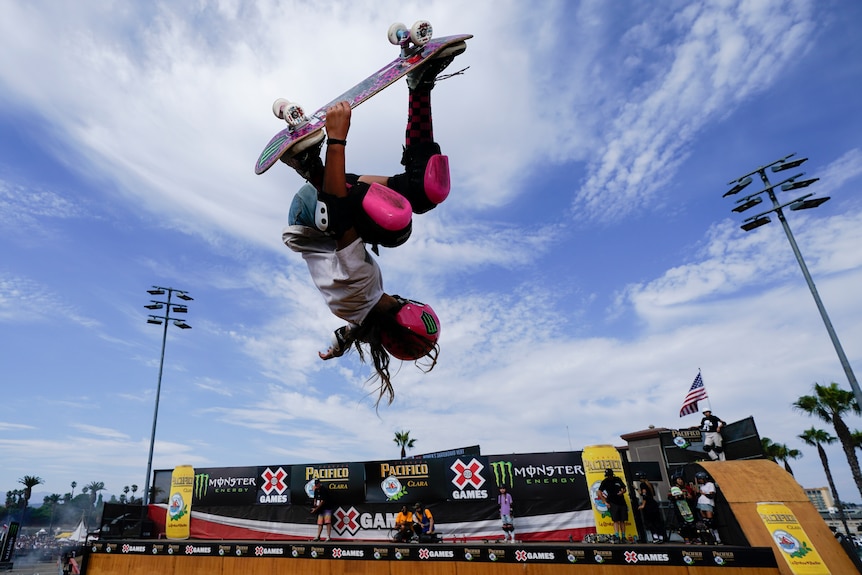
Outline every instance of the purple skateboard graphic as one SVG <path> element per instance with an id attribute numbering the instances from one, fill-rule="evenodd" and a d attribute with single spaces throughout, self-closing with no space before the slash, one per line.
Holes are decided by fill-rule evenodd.
<path id="1" fill-rule="evenodd" d="M 289 126 L 283 129 L 274 136 L 264 149 L 256 163 L 255 174 L 262 174 L 278 161 L 280 157 L 298 142 L 323 129 L 325 122 L 325 110 L 339 101 L 347 101 L 352 109 L 354 108 L 432 58 L 439 52 L 449 46 L 473 37 L 469 34 L 462 34 L 431 39 L 428 43 L 421 47 L 411 54 L 400 56 L 358 84 L 319 108 L 307 117 L 307 122 L 295 127 Z"/>

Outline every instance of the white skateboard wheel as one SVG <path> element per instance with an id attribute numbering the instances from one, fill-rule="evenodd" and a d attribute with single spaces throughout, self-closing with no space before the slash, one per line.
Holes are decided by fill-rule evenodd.
<path id="1" fill-rule="evenodd" d="M 414 23 L 410 30 L 410 38 L 412 42 L 418 46 L 424 46 L 429 42 L 433 34 L 433 28 L 430 22 L 426 20 L 419 20 Z"/>
<path id="2" fill-rule="evenodd" d="M 279 119 L 284 119 L 284 110 L 290 103 L 289 101 L 283 98 L 278 98 L 273 102 L 272 107 L 273 114 Z"/>
<path id="3" fill-rule="evenodd" d="M 403 42 L 409 39 L 410 32 L 404 23 L 396 22 L 390 26 L 387 34 L 389 41 L 394 45 L 399 45 Z"/>

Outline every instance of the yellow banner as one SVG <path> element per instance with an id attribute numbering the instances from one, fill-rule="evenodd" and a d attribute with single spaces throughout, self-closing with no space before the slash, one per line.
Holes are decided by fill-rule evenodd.
<path id="1" fill-rule="evenodd" d="M 171 477 L 171 487 L 166 520 L 166 538 L 171 539 L 188 539 L 190 535 L 190 526 L 192 499 L 194 483 L 194 468 L 188 464 L 175 467 Z"/>
<path id="2" fill-rule="evenodd" d="M 771 534 L 774 543 L 794 575 L 832 575 L 829 570 L 823 562 L 821 557 L 811 543 L 809 538 L 791 510 L 785 504 L 774 502 L 762 502 L 757 504 L 757 511 L 764 524 Z"/>
<path id="3" fill-rule="evenodd" d="M 605 469 L 612 469 L 615 475 L 621 479 L 627 487 L 625 497 L 628 509 L 628 514 L 626 524 L 626 535 L 633 535 L 638 534 L 634 525 L 633 509 L 628 488 L 629 483 L 625 477 L 619 452 L 611 445 L 585 446 L 582 455 L 582 459 L 587 483 L 589 489 L 597 533 L 610 535 L 614 533 L 614 527 L 610 515 L 610 511 L 607 505 L 598 495 L 599 485 L 605 477 Z"/>

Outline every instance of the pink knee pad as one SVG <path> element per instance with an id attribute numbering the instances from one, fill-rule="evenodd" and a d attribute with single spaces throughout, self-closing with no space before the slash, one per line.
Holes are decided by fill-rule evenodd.
<path id="1" fill-rule="evenodd" d="M 362 208 L 373 222 L 385 230 L 394 232 L 402 230 L 410 224 L 412 219 L 412 207 L 406 198 L 394 190 L 376 182 L 370 185 L 369 189 L 362 200 Z"/>
<path id="2" fill-rule="evenodd" d="M 435 204 L 440 204 L 447 198 L 450 191 L 450 176 L 448 160 L 448 156 L 438 154 L 434 154 L 429 160 L 426 166 L 424 177 L 424 190 L 429 200 Z"/>

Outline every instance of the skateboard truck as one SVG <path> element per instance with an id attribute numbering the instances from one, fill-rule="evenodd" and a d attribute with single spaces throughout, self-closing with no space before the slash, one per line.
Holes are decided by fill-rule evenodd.
<path id="1" fill-rule="evenodd" d="M 309 120 L 304 111 L 300 105 L 282 98 L 277 98 L 272 105 L 272 111 L 277 118 L 285 120 L 289 127 L 293 129 L 299 128 Z"/>
<path id="2" fill-rule="evenodd" d="M 401 46 L 401 57 L 406 58 L 415 54 L 420 51 L 430 40 L 433 34 L 433 26 L 426 20 L 419 20 L 414 23 L 412 27 L 408 29 L 405 24 L 398 22 L 392 24 L 389 29 L 387 35 L 390 43 Z"/>

